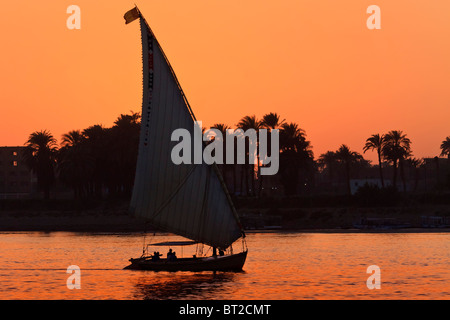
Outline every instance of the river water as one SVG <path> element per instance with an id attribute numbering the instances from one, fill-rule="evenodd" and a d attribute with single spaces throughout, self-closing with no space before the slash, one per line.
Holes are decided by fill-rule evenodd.
<path id="1" fill-rule="evenodd" d="M 131 257 L 137 257 L 141 254 L 144 237 L 140 233 L 122 234 L 54 232 L 50 233 L 34 232 L 1 232 L 0 237 L 0 299 L 202 299 L 289 300 L 312 299 L 450 299 L 450 233 L 296 233 L 280 232 L 248 233 L 246 240 L 249 252 L 243 273 L 205 272 L 200 273 L 180 272 L 175 273 L 123 270 Z M 380 289 L 369 289 L 366 283 L 369 276 L 366 269 L 373 264 L 380 268 Z M 66 272 L 71 264 L 80 267 L 79 289 L 68 289 L 67 280 L 72 275 Z M 161 233 L 146 235 L 147 241 L 156 242 L 182 239 L 176 236 Z M 182 252 L 177 248 L 177 255 L 190 255 L 189 248 L 185 247 Z M 233 250 L 239 251 L 242 246 L 238 242 Z"/>

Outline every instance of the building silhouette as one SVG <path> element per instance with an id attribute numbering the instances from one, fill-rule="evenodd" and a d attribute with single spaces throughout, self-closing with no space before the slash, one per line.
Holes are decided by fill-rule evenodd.
<path id="1" fill-rule="evenodd" d="M 36 192 L 37 184 L 37 178 L 25 164 L 22 158 L 22 153 L 25 147 L 0 147 L 0 199 L 14 199 L 29 198 L 32 194 Z"/>

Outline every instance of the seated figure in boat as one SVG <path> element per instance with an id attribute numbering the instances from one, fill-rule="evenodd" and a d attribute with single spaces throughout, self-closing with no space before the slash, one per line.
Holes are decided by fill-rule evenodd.
<path id="1" fill-rule="evenodd" d="M 173 261 L 177 259 L 175 251 L 172 251 L 172 249 L 169 249 L 169 252 L 167 254 L 167 261 Z"/>
<path id="2" fill-rule="evenodd" d="M 152 257 L 152 261 L 159 261 L 160 259 L 161 254 L 160 253 L 155 251 Z"/>

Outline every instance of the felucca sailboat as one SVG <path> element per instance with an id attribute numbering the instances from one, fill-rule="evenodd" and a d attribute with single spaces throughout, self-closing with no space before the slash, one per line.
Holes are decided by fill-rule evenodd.
<path id="1" fill-rule="evenodd" d="M 158 41 L 140 11 L 136 7 L 126 13 L 124 17 L 127 24 L 139 18 L 141 32 L 143 68 L 143 97 L 141 127 L 137 165 L 133 192 L 130 207 L 131 214 L 146 221 L 155 228 L 181 236 L 190 240 L 176 243 L 160 243 L 155 245 L 170 245 L 204 244 L 213 248 L 212 256 L 194 256 L 187 258 L 167 259 L 148 254 L 145 244 L 142 256 L 130 260 L 131 264 L 124 268 L 163 271 L 217 271 L 222 270 L 237 271 L 242 270 L 247 254 L 244 231 L 228 191 L 216 164 L 174 164 L 171 159 L 171 151 L 175 143 L 171 139 L 171 134 L 175 129 L 182 128 L 189 130 L 193 137 L 195 117 L 172 68 Z M 232 244 L 241 238 L 243 243 L 242 252 L 233 254 Z"/>

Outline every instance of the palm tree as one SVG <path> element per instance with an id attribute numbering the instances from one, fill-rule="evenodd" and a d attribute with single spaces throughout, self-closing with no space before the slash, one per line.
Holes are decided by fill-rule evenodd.
<path id="1" fill-rule="evenodd" d="M 121 195 L 127 197 L 131 195 L 135 175 L 138 151 L 140 131 L 140 123 L 141 115 L 131 111 L 131 114 L 121 114 L 114 123 L 113 127 L 106 131 L 105 142 L 108 147 L 106 151 L 108 153 L 107 162 L 107 169 L 109 172 L 105 178 L 107 179 L 108 188 L 113 195 Z"/>
<path id="2" fill-rule="evenodd" d="M 238 122 L 237 127 L 245 131 L 252 129 L 254 129 L 258 135 L 258 131 L 261 127 L 261 122 L 257 119 L 255 115 L 251 116 L 245 116 Z M 248 194 L 249 187 L 248 184 L 248 172 L 250 176 L 252 186 L 252 190 L 251 194 L 256 196 L 255 189 L 255 163 L 249 163 L 248 166 L 244 164 L 244 175 L 246 186 L 246 194 Z M 256 154 L 257 160 L 257 175 L 259 172 L 259 153 Z M 255 149 L 258 150 L 258 146 L 256 144 Z"/>
<path id="3" fill-rule="evenodd" d="M 62 181 L 72 187 L 74 191 L 74 195 L 75 199 L 82 198 L 86 190 L 89 194 L 89 182 L 95 168 L 95 164 L 93 155 L 89 153 L 89 150 L 84 142 L 85 142 L 85 138 L 80 130 L 74 130 L 67 133 L 62 136 L 62 141 L 58 156 L 58 166 L 59 176 Z"/>
<path id="4" fill-rule="evenodd" d="M 280 177 L 286 193 L 288 196 L 296 193 L 300 179 L 300 172 L 304 174 L 304 181 L 312 180 L 311 174 L 314 169 L 314 165 L 312 147 L 309 141 L 307 141 L 305 131 L 299 127 L 296 123 L 284 123 L 281 125 L 280 136 Z"/>
<path id="5" fill-rule="evenodd" d="M 441 188 L 441 177 L 440 168 L 439 157 L 436 156 L 433 158 L 436 169 L 436 186 L 439 191 Z"/>
<path id="6" fill-rule="evenodd" d="M 89 178 L 88 187 L 88 194 L 100 199 L 102 196 L 102 188 L 108 179 L 109 174 L 108 165 L 108 153 L 109 155 L 108 133 L 111 131 L 98 124 L 85 128 L 82 132 L 84 139 L 83 143 L 87 153 L 92 156 L 94 165 L 93 167 L 92 174 Z"/>
<path id="7" fill-rule="evenodd" d="M 442 142 L 440 148 L 442 151 L 440 155 L 443 156 L 447 156 L 450 160 L 450 136 L 449 136 L 443 141 Z"/>
<path id="8" fill-rule="evenodd" d="M 397 164 L 399 164 L 403 181 L 404 191 L 406 191 L 406 187 L 404 179 L 403 168 L 403 162 L 407 157 L 411 155 L 411 142 L 409 138 L 402 131 L 398 130 L 393 130 L 389 132 L 384 136 L 385 142 L 382 149 L 383 156 L 388 160 L 392 162 L 393 166 L 393 184 L 394 188 L 396 187 L 397 175 Z"/>
<path id="9" fill-rule="evenodd" d="M 306 134 L 304 130 L 298 126 L 298 124 L 292 122 L 290 123 L 284 123 L 281 125 L 280 140 L 280 147 L 282 151 L 290 150 L 297 151 L 304 151 L 308 153 L 312 152 L 311 149 L 310 142 L 306 140 Z"/>
<path id="10" fill-rule="evenodd" d="M 89 141 L 92 141 L 101 139 L 101 137 L 103 137 L 105 129 L 102 125 L 97 124 L 89 127 L 83 130 L 82 135 L 84 137 Z"/>
<path id="11" fill-rule="evenodd" d="M 244 130 L 245 131 L 249 129 L 251 129 L 258 130 L 261 126 L 261 121 L 258 120 L 255 115 L 251 116 L 245 116 L 238 122 L 237 127 Z"/>
<path id="12" fill-rule="evenodd" d="M 56 140 L 50 132 L 44 130 L 42 131 L 38 131 L 31 133 L 26 143 L 25 144 L 26 146 L 23 153 L 24 160 L 27 165 L 37 176 L 38 188 L 43 191 L 45 200 L 50 198 L 50 188 L 53 183 L 55 178 L 54 171 L 57 149 L 57 145 Z"/>
<path id="13" fill-rule="evenodd" d="M 323 173 L 326 171 L 328 176 L 328 181 L 327 185 L 328 185 L 330 190 L 334 189 L 333 188 L 333 185 L 336 167 L 339 165 L 338 160 L 335 152 L 331 151 L 327 151 L 326 153 L 320 155 L 318 161 L 317 159 L 317 164 L 320 171 Z"/>
<path id="14" fill-rule="evenodd" d="M 261 126 L 262 128 L 271 129 L 279 129 L 281 126 L 285 121 L 284 119 L 282 120 L 280 120 L 280 116 L 276 113 L 271 113 L 265 114 L 262 119 L 261 122 Z"/>
<path id="15" fill-rule="evenodd" d="M 414 170 L 414 192 L 417 191 L 418 184 L 419 178 L 420 169 L 424 164 L 425 163 L 423 157 L 422 159 L 416 158 L 408 158 L 407 161 Z"/>
<path id="16" fill-rule="evenodd" d="M 271 113 L 265 114 L 262 118 L 260 125 L 261 123 L 261 128 L 267 129 L 271 134 L 272 130 L 280 130 L 282 125 L 285 123 L 285 119 L 281 120 L 280 116 L 276 113 L 270 112 Z M 258 176 L 260 181 L 258 195 L 262 194 L 261 193 L 263 188 L 264 176 L 260 174 L 259 170 L 258 172 Z M 267 139 L 267 150 L 272 150 L 271 147 L 271 139 Z"/>
<path id="17" fill-rule="evenodd" d="M 322 171 L 328 170 L 326 171 L 328 171 L 332 170 L 332 166 L 337 162 L 337 157 L 335 152 L 331 151 L 327 151 L 326 153 L 320 155 L 317 161 L 319 169 Z M 331 177 L 332 175 L 329 171 L 328 173 Z"/>
<path id="18" fill-rule="evenodd" d="M 340 147 L 335 154 L 336 154 L 337 159 L 342 163 L 345 169 L 347 185 L 347 191 L 350 196 L 351 192 L 351 186 L 350 182 L 351 172 L 351 167 L 358 162 L 363 161 L 365 161 L 364 160 L 361 154 L 357 153 L 358 152 L 351 151 L 347 145 L 344 144 L 340 146 Z"/>
<path id="19" fill-rule="evenodd" d="M 72 147 L 78 145 L 82 142 L 84 137 L 80 130 L 74 130 L 62 135 L 62 139 L 61 146 L 64 147 Z"/>
<path id="20" fill-rule="evenodd" d="M 365 145 L 363 149 L 364 153 L 368 151 L 369 150 L 377 150 L 379 169 L 380 177 L 383 189 L 384 187 L 384 182 L 382 168 L 382 152 L 385 140 L 384 139 L 384 135 L 377 134 L 373 134 L 372 136 L 367 139 Z"/>
<path id="21" fill-rule="evenodd" d="M 229 167 L 226 163 L 226 146 L 227 130 L 231 128 L 227 125 L 222 123 L 215 123 L 211 128 L 215 129 L 221 132 L 222 137 L 223 151 L 223 164 L 219 164 L 218 167 L 222 169 L 221 170 L 222 176 L 226 185 L 227 185 L 227 177 L 226 172 Z M 235 192 L 236 184 L 235 169 L 234 171 L 233 169 L 233 179 L 234 187 L 233 189 Z M 234 166 L 231 167 L 234 168 Z"/>

